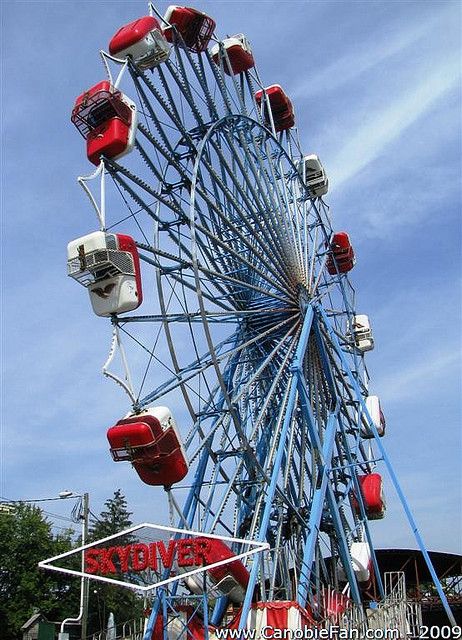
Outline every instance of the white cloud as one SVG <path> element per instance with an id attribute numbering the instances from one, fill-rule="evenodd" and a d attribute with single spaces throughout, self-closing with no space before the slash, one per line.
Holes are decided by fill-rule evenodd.
<path id="1" fill-rule="evenodd" d="M 448 369 L 456 369 L 460 361 L 460 353 L 456 350 L 451 349 L 443 351 L 439 350 L 423 353 L 419 359 L 408 364 L 406 367 L 403 362 L 398 371 L 396 368 L 387 375 L 384 375 L 379 382 L 379 387 L 383 396 L 388 398 L 388 401 L 398 402 L 404 399 L 421 396 L 427 387 L 434 385 L 437 380 L 448 375 Z"/>
<path id="2" fill-rule="evenodd" d="M 342 56 L 336 57 L 332 63 L 307 78 L 304 82 L 299 82 L 290 95 L 295 99 L 302 100 L 317 94 L 326 94 L 352 82 L 357 77 L 402 51 L 430 33 L 436 27 L 435 23 L 439 20 L 432 19 L 420 24 L 414 25 L 409 29 L 404 29 L 395 33 L 390 37 L 384 38 L 382 33 L 378 36 L 383 39 L 378 42 L 372 40 L 378 37 L 376 33 L 366 41 L 361 41 L 360 45 L 352 48 Z"/>
<path id="3" fill-rule="evenodd" d="M 406 91 L 405 95 L 380 111 L 373 111 L 364 114 L 364 119 L 360 122 L 356 131 L 352 133 L 348 131 L 348 136 L 343 142 L 339 141 L 338 147 L 340 151 L 331 162 L 329 171 L 334 189 L 338 188 L 362 170 L 383 152 L 386 147 L 401 136 L 406 129 L 416 121 L 450 90 L 456 87 L 460 79 L 460 64 L 455 60 L 437 69 L 429 76 L 419 79 L 415 85 Z"/>

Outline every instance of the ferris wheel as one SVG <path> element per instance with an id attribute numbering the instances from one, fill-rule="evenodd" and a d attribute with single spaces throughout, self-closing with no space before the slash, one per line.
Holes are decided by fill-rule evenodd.
<path id="1" fill-rule="evenodd" d="M 71 117 L 86 141 L 87 158 L 97 167 L 91 175 L 79 179 L 97 214 L 99 228 L 68 244 L 68 273 L 87 288 L 94 314 L 111 319 L 113 339 L 103 373 L 117 382 L 129 396 L 129 406 L 107 433 L 113 459 L 131 462 L 140 479 L 166 497 L 171 526 L 236 541 L 214 544 L 217 561 L 242 552 L 242 540 L 266 542 L 269 549 L 255 557 L 234 561 L 156 592 L 146 638 L 212 638 L 216 627 L 246 628 L 257 615 L 269 617 L 276 610 L 285 610 L 285 625 L 315 622 L 384 596 L 369 523 L 384 516 L 386 506 L 377 462 L 385 456 L 380 440 L 385 434 L 385 421 L 378 397 L 369 393 L 365 353 L 375 346 L 369 317 L 356 309 L 355 293 L 348 275 L 356 261 L 348 233 L 336 229 L 324 197 L 328 191 L 328 176 L 317 154 L 300 148 L 295 109 L 281 85 L 261 82 L 249 40 L 242 34 L 218 40 L 213 19 L 195 9 L 173 6 L 162 16 L 151 5 L 148 15 L 120 28 L 102 56 L 107 78 L 78 96 Z"/>

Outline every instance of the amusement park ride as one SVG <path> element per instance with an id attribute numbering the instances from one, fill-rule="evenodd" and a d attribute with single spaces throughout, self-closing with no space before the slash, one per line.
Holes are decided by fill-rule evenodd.
<path id="1" fill-rule="evenodd" d="M 375 346 L 369 317 L 356 311 L 355 291 L 348 277 L 356 262 L 349 234 L 336 229 L 325 200 L 329 180 L 318 156 L 300 149 L 294 106 L 280 84 L 262 84 L 248 39 L 242 34 L 217 40 L 214 19 L 195 9 L 171 5 L 163 17 L 150 5 L 148 15 L 118 29 L 102 56 L 107 78 L 78 96 L 70 118 L 84 138 L 88 160 L 98 168 L 90 176 L 79 178 L 97 214 L 100 227 L 68 244 L 68 274 L 87 288 L 94 314 L 110 318 L 114 337 L 103 373 L 116 381 L 130 397 L 130 406 L 107 432 L 111 455 L 116 462 L 130 461 L 141 481 L 152 486 L 157 502 L 166 498 L 171 530 L 164 542 L 125 544 L 102 571 L 96 550 L 87 550 L 87 574 L 112 574 L 125 569 L 134 588 L 147 584 L 146 571 L 150 573 L 152 603 L 145 639 L 215 639 L 223 629 L 259 629 L 266 624 L 282 630 L 321 629 L 337 623 L 344 629 L 374 629 L 388 597 L 377 564 L 369 521 L 384 518 L 386 509 L 379 464 L 388 470 L 452 624 L 456 624 L 383 446 L 385 420 L 378 397 L 369 393 L 365 353 Z M 248 554 L 245 542 L 259 543 L 258 552 Z"/>

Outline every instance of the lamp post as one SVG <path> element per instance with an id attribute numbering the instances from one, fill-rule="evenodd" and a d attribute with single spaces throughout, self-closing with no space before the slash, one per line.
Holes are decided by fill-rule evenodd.
<path id="1" fill-rule="evenodd" d="M 88 607 L 89 582 L 87 577 L 82 576 L 81 581 L 79 615 L 75 618 L 66 618 L 61 624 L 58 640 L 68 640 L 69 636 L 64 630 L 65 625 L 73 625 L 80 624 L 81 628 L 81 640 L 85 640 L 87 633 Z M 89 493 L 78 494 L 71 491 L 63 491 L 59 493 L 59 498 L 63 499 L 72 498 L 82 498 L 82 513 L 80 517 L 82 524 L 82 547 L 86 544 L 88 536 L 89 512 Z M 84 551 L 82 551 L 81 569 L 83 574 L 85 568 Z"/>

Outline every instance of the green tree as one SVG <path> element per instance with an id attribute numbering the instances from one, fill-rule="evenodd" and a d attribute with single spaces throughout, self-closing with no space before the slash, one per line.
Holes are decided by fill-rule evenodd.
<path id="1" fill-rule="evenodd" d="M 135 593 L 127 588 L 110 585 L 103 582 L 92 581 L 90 588 L 88 633 L 94 633 L 105 628 L 110 613 L 113 613 L 117 627 L 126 621 L 141 617 L 143 610 L 143 600 Z M 99 517 L 92 520 L 89 535 L 89 541 L 94 541 L 120 532 L 132 526 L 131 513 L 128 509 L 127 502 L 120 489 L 114 491 L 114 496 L 105 502 L 105 508 L 101 513 Z M 129 544 L 131 540 L 130 536 L 124 536 L 116 539 L 117 544 Z"/>
<path id="2" fill-rule="evenodd" d="M 123 530 L 132 526 L 132 522 L 130 518 L 132 514 L 128 509 L 127 501 L 119 488 L 114 493 L 113 498 L 109 499 L 105 502 L 106 510 L 102 511 L 99 517 L 92 520 L 89 533 L 90 540 L 95 540 L 118 533 Z"/>
<path id="3" fill-rule="evenodd" d="M 21 503 L 16 505 L 13 513 L 0 513 L 0 627 L 2 640 L 15 640 L 21 638 L 20 628 L 37 608 L 50 620 L 61 620 L 68 616 L 75 614 L 79 601 L 79 585 L 72 582 L 65 576 L 39 569 L 37 565 L 39 561 L 66 551 L 72 548 L 72 531 L 70 530 L 56 536 L 52 534 L 51 525 L 37 506 Z"/>

